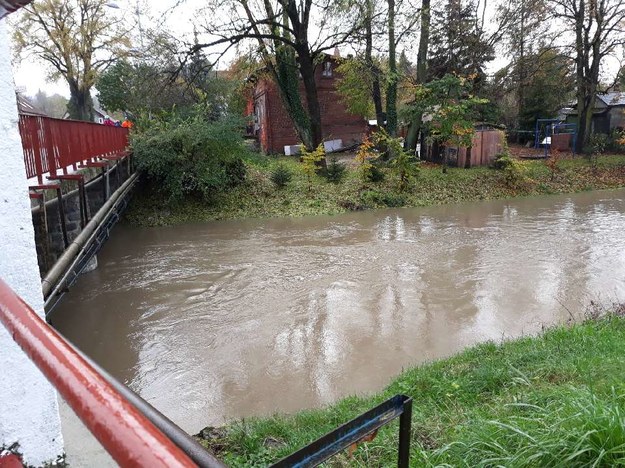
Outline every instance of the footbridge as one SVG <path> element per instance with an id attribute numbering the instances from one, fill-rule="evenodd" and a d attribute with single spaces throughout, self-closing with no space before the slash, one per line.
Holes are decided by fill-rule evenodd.
<path id="1" fill-rule="evenodd" d="M 39 268 L 43 279 L 42 284 L 46 311 L 50 311 L 63 294 L 72 284 L 80 273 L 95 266 L 97 261 L 95 255 L 109 236 L 110 231 L 127 204 L 138 178 L 133 169 L 127 128 L 101 125 L 96 123 L 57 119 L 37 115 L 19 114 L 19 129 L 22 142 L 25 166 L 29 184 L 29 195 L 32 201 L 32 213 Z"/>

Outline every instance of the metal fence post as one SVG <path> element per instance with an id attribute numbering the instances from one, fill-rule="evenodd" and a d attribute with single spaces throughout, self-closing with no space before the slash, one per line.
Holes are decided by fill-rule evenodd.
<path id="1" fill-rule="evenodd" d="M 409 468 L 411 428 L 412 408 L 412 399 L 408 399 L 403 406 L 403 411 L 399 419 L 399 432 L 398 465 L 399 468 Z"/>

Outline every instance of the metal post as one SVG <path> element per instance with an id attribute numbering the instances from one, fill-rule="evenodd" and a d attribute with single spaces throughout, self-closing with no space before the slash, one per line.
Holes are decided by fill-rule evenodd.
<path id="1" fill-rule="evenodd" d="M 56 188 L 57 194 L 58 206 L 61 228 L 63 236 L 64 244 L 65 248 L 68 248 L 69 243 L 66 225 L 65 213 L 64 209 L 62 192 L 60 184 Z"/>
<path id="2" fill-rule="evenodd" d="M 81 229 L 85 227 L 87 223 L 87 215 L 85 207 L 86 207 L 85 198 L 85 193 L 83 181 L 79 179 L 78 184 L 78 191 L 79 203 L 81 222 Z"/>
<path id="3" fill-rule="evenodd" d="M 408 399 L 403 406 L 403 411 L 399 419 L 399 433 L 398 464 L 398 468 L 409 468 L 410 454 L 411 423 L 412 413 L 412 400 Z"/>
<path id="4" fill-rule="evenodd" d="M 104 204 L 106 202 L 107 198 L 107 190 L 106 183 L 105 179 L 106 169 L 107 168 L 103 167 L 101 169 L 102 180 L 103 196 L 104 197 L 103 200 L 102 204 Z"/>

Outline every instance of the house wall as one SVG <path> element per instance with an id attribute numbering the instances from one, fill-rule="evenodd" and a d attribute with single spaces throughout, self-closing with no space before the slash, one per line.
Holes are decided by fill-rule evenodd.
<path id="1" fill-rule="evenodd" d="M 610 126 L 610 130 L 619 129 L 625 129 L 625 107 L 621 106 L 616 106 L 609 110 Z"/>
<path id="2" fill-rule="evenodd" d="M 323 64 L 317 67 L 315 72 L 321 116 L 322 128 L 324 140 L 342 139 L 345 146 L 361 142 L 363 137 L 367 130 L 367 123 L 364 117 L 351 114 L 347 111 L 336 89 L 337 74 L 335 68 L 337 64 L 331 59 L 332 71 L 332 76 L 328 77 L 323 74 L 324 68 Z M 257 107 L 264 107 L 264 117 L 259 119 L 260 129 L 258 136 L 261 148 L 266 152 L 273 153 L 280 153 L 284 152 L 284 146 L 297 144 L 301 142 L 295 130 L 291 119 L 283 105 L 277 87 L 269 77 L 263 77 L 258 81 L 254 94 L 254 99 Z M 303 85 L 300 81 L 300 94 L 305 105 L 305 95 Z"/>
<path id="3" fill-rule="evenodd" d="M 0 277 L 43 318 L 44 314 L 42 293 L 26 175 L 18 126 L 17 108 L 5 20 L 0 19 L 0 154 L 2 158 L 2 168 L 0 172 Z M 3 382 L 0 386 L 0 448 L 5 448 L 17 443 L 26 463 L 39 466 L 62 455 L 63 447 L 57 397 L 54 389 L 16 344 L 4 327 L 0 325 L 0 367 Z"/>

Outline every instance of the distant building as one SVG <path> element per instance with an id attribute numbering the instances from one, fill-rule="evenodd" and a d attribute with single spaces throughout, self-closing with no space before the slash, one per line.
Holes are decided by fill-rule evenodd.
<path id="1" fill-rule="evenodd" d="M 27 98 L 24 94 L 20 92 L 16 92 L 16 97 L 18 109 L 18 113 L 21 115 L 30 115 L 47 117 L 46 113 L 33 104 L 31 100 Z"/>
<path id="2" fill-rule="evenodd" d="M 284 107 L 275 83 L 267 74 L 262 74 L 257 78 L 248 100 L 247 113 L 254 116 L 254 122 L 248 129 L 248 133 L 253 134 L 257 137 L 262 151 L 269 153 L 284 153 L 284 147 L 301 143 L 300 139 L 297 135 L 290 117 Z M 342 140 L 342 145 L 347 146 L 361 142 L 368 129 L 367 121 L 363 117 L 349 113 L 336 88 L 338 75 L 336 69 L 339 64 L 336 56 L 326 56 L 323 62 L 316 67 L 315 76 L 321 113 L 322 133 L 325 140 Z M 300 94 L 305 101 L 304 86 L 300 79 Z"/>
<path id="3" fill-rule="evenodd" d="M 610 133 L 614 130 L 621 130 L 625 129 L 625 92 L 612 92 L 604 94 L 597 94 L 593 111 L 591 132 L 594 133 L 602 133 L 606 134 Z M 561 113 L 566 119 L 566 123 L 577 123 L 577 112 L 576 105 L 562 109 Z"/>

